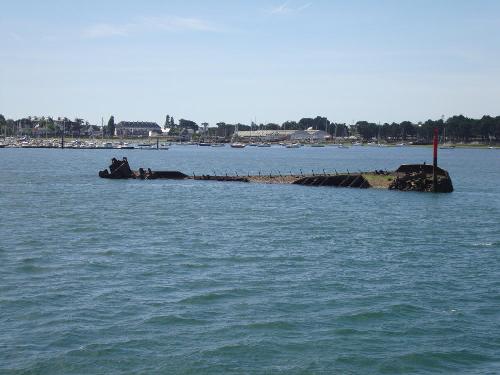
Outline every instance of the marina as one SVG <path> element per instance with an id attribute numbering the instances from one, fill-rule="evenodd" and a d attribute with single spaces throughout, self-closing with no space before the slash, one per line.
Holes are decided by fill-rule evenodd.
<path id="1" fill-rule="evenodd" d="M 331 147 L 342 149 L 348 149 L 352 147 L 413 147 L 421 145 L 412 145 L 412 143 L 381 143 L 353 141 L 329 142 L 320 143 L 310 142 L 263 142 L 257 143 L 235 142 L 226 141 L 224 142 L 196 142 L 190 141 L 182 142 L 178 142 L 157 138 L 153 138 L 146 141 L 142 139 L 127 139 L 129 140 L 111 139 L 101 140 L 89 138 L 83 139 L 71 139 L 51 138 L 47 139 L 41 138 L 19 137 L 5 137 L 0 143 L 0 148 L 25 148 L 58 149 L 62 148 L 67 149 L 92 150 L 107 149 L 126 149 L 130 150 L 134 149 L 149 150 L 167 150 L 173 146 L 223 147 L 228 146 L 235 149 L 242 149 L 248 146 L 259 148 L 281 147 L 289 149 L 298 149 L 304 147 L 320 148 Z M 472 148 L 477 148 L 500 149 L 500 147 L 495 145 L 479 144 L 456 144 L 450 145 L 445 143 L 439 145 L 439 149 Z"/>

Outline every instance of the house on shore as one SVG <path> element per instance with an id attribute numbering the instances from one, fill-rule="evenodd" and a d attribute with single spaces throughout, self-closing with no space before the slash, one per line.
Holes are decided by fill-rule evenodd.
<path id="1" fill-rule="evenodd" d="M 121 121 L 115 125 L 115 136 L 123 137 L 136 136 L 140 136 L 145 137 L 157 135 L 162 133 L 162 129 L 158 124 L 154 122 L 130 121 Z"/>

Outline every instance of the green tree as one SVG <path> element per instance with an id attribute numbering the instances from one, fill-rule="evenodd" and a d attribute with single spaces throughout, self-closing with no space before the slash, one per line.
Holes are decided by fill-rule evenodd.
<path id="1" fill-rule="evenodd" d="M 107 131 L 108 135 L 113 136 L 115 132 L 115 125 L 114 116 L 112 115 L 108 121 L 107 127 Z"/>
<path id="2" fill-rule="evenodd" d="M 356 123 L 356 127 L 358 132 L 363 139 L 367 140 L 378 137 L 378 126 L 374 123 L 370 123 L 366 121 L 359 121 Z"/>
<path id="3" fill-rule="evenodd" d="M 265 125 L 264 129 L 267 130 L 278 130 L 280 129 L 280 125 L 273 123 L 269 123 Z M 242 130 L 241 127 L 240 130 Z"/>
<path id="4" fill-rule="evenodd" d="M 165 119 L 164 129 L 167 129 L 170 125 L 170 116 L 168 115 L 166 115 L 166 121 Z"/>
<path id="5" fill-rule="evenodd" d="M 4 116 L 1 113 L 0 115 L 0 131 L 2 135 L 5 135 L 7 126 L 7 123 Z"/>
<path id="6" fill-rule="evenodd" d="M 235 130 L 235 126 L 233 125 L 227 124 L 223 122 L 219 122 L 215 125 L 217 125 L 217 136 L 224 137 L 231 137 L 233 134 Z"/>
<path id="7" fill-rule="evenodd" d="M 71 130 L 74 136 L 80 136 L 81 130 L 84 123 L 84 120 L 80 118 L 75 118 L 75 122 L 71 122 Z"/>
<path id="8" fill-rule="evenodd" d="M 170 129 L 168 133 L 169 136 L 178 136 L 180 133 L 180 129 L 175 127 L 170 127 Z"/>
<path id="9" fill-rule="evenodd" d="M 303 118 L 299 120 L 299 124 L 300 130 L 304 130 L 309 128 L 313 128 L 314 124 L 314 119 L 310 118 Z"/>
<path id="10" fill-rule="evenodd" d="M 198 125 L 193 121 L 184 119 L 180 119 L 179 122 L 179 127 L 184 128 L 190 128 L 197 132 L 198 129 Z"/>

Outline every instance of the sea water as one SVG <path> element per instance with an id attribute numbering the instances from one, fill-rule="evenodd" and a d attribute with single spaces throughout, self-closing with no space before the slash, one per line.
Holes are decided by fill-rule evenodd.
<path id="1" fill-rule="evenodd" d="M 401 163 L 431 162 L 432 150 L 424 147 L 380 148 L 372 147 L 287 149 L 282 147 L 233 149 L 175 145 L 168 150 L 82 150 L 0 149 L 0 374 L 246 374 L 279 373 L 293 374 L 444 373 L 489 374 L 500 373 L 500 150 L 476 149 L 440 150 L 440 165 L 451 173 L 455 190 L 452 194 L 439 194 L 228 182 L 157 180 L 104 180 L 96 175 L 109 164 L 110 158 L 127 156 L 132 167 L 182 171 L 188 174 L 322 173 L 395 168 Z"/>

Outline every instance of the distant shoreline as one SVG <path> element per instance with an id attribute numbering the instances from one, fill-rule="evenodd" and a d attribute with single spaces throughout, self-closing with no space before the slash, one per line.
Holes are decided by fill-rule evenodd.
<path id="1" fill-rule="evenodd" d="M 98 138 L 100 139 L 85 137 L 65 137 L 64 142 L 65 149 L 127 149 L 127 145 L 134 146 L 137 150 L 142 145 L 150 146 L 151 149 L 156 149 L 157 143 L 164 148 L 175 144 L 182 145 L 198 145 L 198 143 L 205 143 L 205 141 L 195 141 L 183 142 L 173 141 L 168 137 L 160 137 L 142 138 Z M 5 139 L 0 139 L 0 148 L 18 148 L 61 149 L 61 138 L 31 138 L 27 139 L 23 137 L 17 138 L 13 137 L 9 137 Z M 373 142 L 365 142 L 342 139 L 337 139 L 333 141 L 317 142 L 300 142 L 301 145 L 307 146 L 320 144 L 327 146 L 335 146 L 344 145 L 348 147 L 375 147 L 380 146 L 393 148 L 416 147 L 431 147 L 433 144 L 419 144 L 395 142 L 391 143 L 386 142 L 378 144 Z M 453 148 L 488 149 L 500 149 L 500 144 L 487 144 L 475 142 L 468 143 L 457 143 L 453 144 Z M 285 142 L 268 142 L 269 144 L 278 146 L 293 143 L 290 141 Z M 230 144 L 229 140 L 215 141 L 209 143 Z M 243 144 L 250 145 L 250 141 Z"/>

